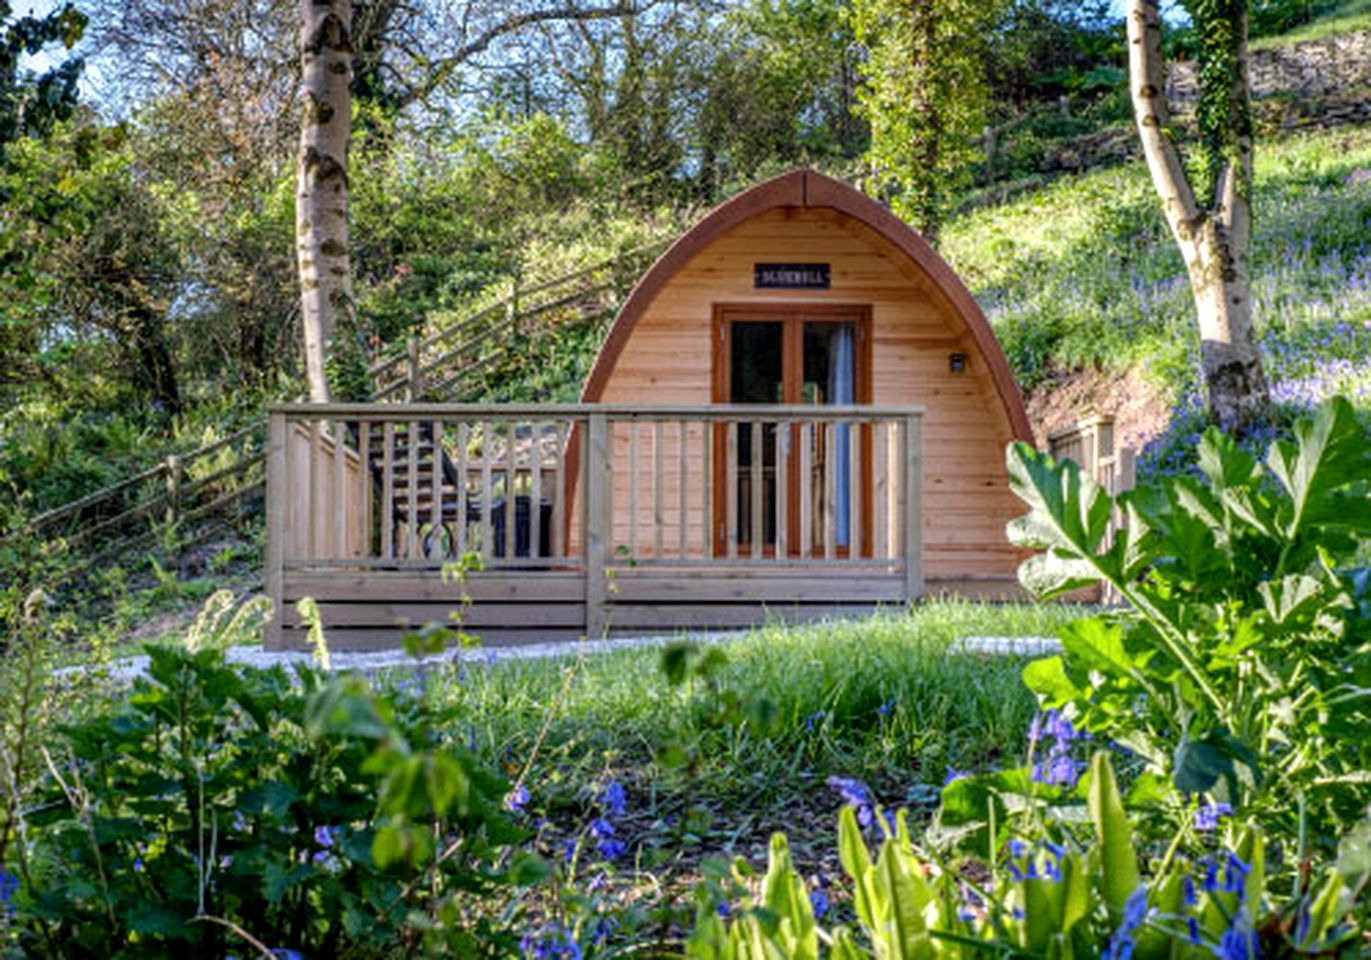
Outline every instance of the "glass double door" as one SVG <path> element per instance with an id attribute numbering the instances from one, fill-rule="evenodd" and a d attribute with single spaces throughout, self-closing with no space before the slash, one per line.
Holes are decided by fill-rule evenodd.
<path id="1" fill-rule="evenodd" d="M 760 538 L 761 553 L 774 556 L 783 538 L 789 556 L 804 554 L 801 531 L 806 533 L 808 552 L 821 557 L 829 552 L 824 537 L 831 537 L 835 554 L 849 556 L 864 548 L 862 531 L 852 529 L 853 497 L 871 501 L 853 488 L 853 449 L 865 457 L 870 440 L 849 424 L 839 423 L 826 427 L 766 422 L 763 416 L 760 423 L 738 422 L 735 428 L 718 427 L 715 438 L 715 489 L 726 495 L 715 499 L 715 553 L 721 555 L 735 549 L 744 556 L 754 554 L 754 539 Z M 714 401 L 719 404 L 849 405 L 870 403 L 870 308 L 826 305 L 805 306 L 776 305 L 715 308 Z M 784 538 L 778 536 L 778 523 L 786 526 Z"/>

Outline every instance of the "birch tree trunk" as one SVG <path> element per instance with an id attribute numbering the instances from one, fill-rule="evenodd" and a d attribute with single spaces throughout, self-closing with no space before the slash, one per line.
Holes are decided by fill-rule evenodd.
<path id="1" fill-rule="evenodd" d="M 348 195 L 347 148 L 350 130 L 352 57 L 350 0 L 299 0 L 300 40 L 303 91 L 300 145 L 297 160 L 296 236 L 306 367 L 310 401 L 327 402 L 331 399 L 326 367 L 335 330 L 353 309 L 348 241 Z"/>
<path id="2" fill-rule="evenodd" d="M 1201 204 L 1169 132 L 1158 0 L 1127 0 L 1130 93 L 1145 158 L 1168 223 L 1186 264 L 1196 308 L 1203 372 L 1210 416 L 1216 422 L 1242 432 L 1263 419 L 1269 406 L 1269 390 L 1254 337 L 1248 253 L 1250 243 L 1253 147 L 1249 116 L 1246 4 L 1238 12 L 1228 81 L 1223 158 L 1213 177 L 1213 194 L 1207 204 Z"/>

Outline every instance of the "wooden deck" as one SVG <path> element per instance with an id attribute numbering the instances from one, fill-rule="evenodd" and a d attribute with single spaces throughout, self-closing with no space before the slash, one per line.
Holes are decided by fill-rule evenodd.
<path id="1" fill-rule="evenodd" d="M 397 646 L 404 631 L 460 613 L 462 628 L 490 643 L 751 625 L 767 618 L 810 619 L 908 602 L 922 595 L 921 407 L 510 405 L 279 405 L 269 411 L 266 586 L 280 612 L 267 635 L 270 649 L 296 648 L 305 642 L 294 603 L 306 596 L 318 601 L 331 647 L 360 649 Z M 480 566 L 455 581 L 442 575 L 464 557 Z"/>

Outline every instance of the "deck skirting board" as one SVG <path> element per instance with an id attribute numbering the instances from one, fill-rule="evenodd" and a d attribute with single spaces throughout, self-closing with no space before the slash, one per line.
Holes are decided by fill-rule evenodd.
<path id="1" fill-rule="evenodd" d="M 294 602 L 307 595 L 317 601 L 330 648 L 341 650 L 373 650 L 399 647 L 404 633 L 431 623 L 462 628 L 491 646 L 576 639 L 587 635 L 588 609 L 585 572 L 571 570 L 487 571 L 470 573 L 460 582 L 444 582 L 436 572 L 393 571 L 383 572 L 285 572 L 279 649 L 304 649 L 306 637 Z M 898 609 L 904 604 L 904 576 L 876 570 L 835 569 L 822 576 L 807 568 L 765 570 L 704 567 L 674 572 L 620 566 L 606 571 L 602 617 L 606 632 L 614 634 L 743 628 L 771 621 L 800 622 L 863 615 L 879 609 Z M 1024 599 L 1023 590 L 1005 578 L 928 580 L 928 596 L 947 594 L 993 600 Z"/>

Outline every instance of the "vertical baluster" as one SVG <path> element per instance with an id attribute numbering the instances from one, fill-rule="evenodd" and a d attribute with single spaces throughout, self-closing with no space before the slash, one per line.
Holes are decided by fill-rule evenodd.
<path id="1" fill-rule="evenodd" d="M 492 455 L 491 442 L 493 434 L 493 425 L 490 420 L 484 418 L 481 422 L 481 439 L 480 443 L 481 459 L 480 555 L 488 563 L 493 560 L 496 554 L 492 540 L 493 488 L 492 479 Z"/>
<path id="2" fill-rule="evenodd" d="M 311 419 L 309 429 L 309 460 L 310 464 L 309 483 L 309 542 L 311 558 L 322 559 L 326 552 L 323 542 L 326 535 L 320 516 L 321 512 L 326 509 L 320 494 L 320 489 L 323 478 L 323 470 L 321 446 L 321 421 Z"/>
<path id="3" fill-rule="evenodd" d="M 541 521 L 542 471 L 541 454 L 542 440 L 546 423 L 535 420 L 532 424 L 532 434 L 530 450 L 529 536 L 529 559 L 540 557 L 542 552 L 541 533 Z"/>
<path id="4" fill-rule="evenodd" d="M 457 461 L 455 551 L 458 558 L 463 557 L 468 550 L 467 514 L 468 510 L 468 447 L 470 439 L 470 425 L 465 421 L 460 421 L 457 428 Z"/>
<path id="5" fill-rule="evenodd" d="M 565 493 L 568 481 L 566 463 L 566 449 L 568 444 L 569 426 L 559 421 L 555 425 L 555 449 L 554 453 L 555 477 L 553 496 L 552 531 L 552 556 L 561 557 L 566 555 L 564 540 L 565 512 Z M 581 495 L 586 496 L 583 489 Z"/>
<path id="6" fill-rule="evenodd" d="M 625 423 L 629 432 L 629 469 L 628 482 L 629 504 L 629 523 L 628 546 L 631 557 L 638 557 L 638 492 L 639 478 L 638 455 L 638 422 L 630 417 Z"/>
<path id="7" fill-rule="evenodd" d="M 516 422 L 511 419 L 506 424 L 506 441 L 505 510 L 505 561 L 510 562 L 515 561 L 517 554 L 516 530 L 517 526 L 517 483 Z"/>
<path id="8" fill-rule="evenodd" d="M 418 491 L 419 461 L 419 421 L 411 420 L 406 424 L 407 436 L 407 459 L 408 505 L 405 540 L 406 548 L 405 558 L 412 561 L 420 557 L 418 513 L 419 507 Z"/>
<path id="9" fill-rule="evenodd" d="M 346 422 L 337 419 L 333 424 L 334 439 L 331 490 L 332 533 L 330 547 L 330 557 L 339 559 L 349 556 L 347 533 L 351 519 L 351 503 L 346 491 L 345 472 L 347 451 L 346 438 Z"/>
<path id="10" fill-rule="evenodd" d="M 906 600 L 911 601 L 922 595 L 924 590 L 922 547 L 922 422 L 920 416 L 916 414 L 905 417 L 903 481 L 904 495 L 904 538 L 903 552 L 906 582 L 905 588 Z"/>
<path id="11" fill-rule="evenodd" d="M 663 551 L 664 527 L 663 519 L 665 458 L 664 453 L 664 421 L 659 418 L 653 421 L 653 516 L 654 530 L 653 553 L 654 559 L 660 559 Z"/>
<path id="12" fill-rule="evenodd" d="M 381 550 L 383 559 L 393 559 L 395 555 L 394 490 L 394 449 L 395 443 L 393 422 L 388 419 L 382 424 L 382 507 Z"/>
<path id="13" fill-rule="evenodd" d="M 864 427 L 854 420 L 847 423 L 848 447 L 848 503 L 849 557 L 855 559 L 862 555 L 864 542 L 862 503 L 863 479 L 861 471 L 862 460 L 861 455 Z"/>
<path id="14" fill-rule="evenodd" d="M 436 418 L 432 423 L 432 456 L 431 469 L 432 485 L 430 533 L 431 541 L 439 559 L 446 559 L 450 557 L 451 545 L 445 514 L 445 496 L 446 477 L 445 468 L 446 457 L 444 445 L 444 422 Z"/>
<path id="15" fill-rule="evenodd" d="M 823 524 L 824 556 L 826 560 L 833 560 L 835 553 L 836 519 L 836 492 L 835 488 L 836 466 L 836 422 L 826 421 L 821 424 L 824 441 L 822 446 L 824 466 L 823 499 Z"/>
<path id="16" fill-rule="evenodd" d="M 370 449 L 371 437 L 371 423 L 365 420 L 358 423 L 358 435 L 357 446 L 359 461 L 358 494 L 361 513 L 359 520 L 359 534 L 357 542 L 357 555 L 370 559 L 373 555 L 370 537 L 373 517 Z"/>
<path id="17" fill-rule="evenodd" d="M 701 497 L 702 519 L 701 523 L 702 541 L 702 557 L 708 559 L 715 556 L 716 519 L 714 511 L 715 483 L 713 460 L 716 429 L 713 421 L 706 418 L 701 422 L 702 472 Z"/>
<path id="18" fill-rule="evenodd" d="M 726 454 L 723 490 L 719 492 L 725 499 L 727 546 L 727 555 L 729 559 L 736 559 L 738 550 L 738 422 L 729 418 L 726 427 Z"/>
<path id="19" fill-rule="evenodd" d="M 760 559 L 763 554 L 764 528 L 764 478 L 763 463 L 765 446 L 762 434 L 762 424 L 755 420 L 751 422 L 749 447 L 751 452 L 750 479 L 751 488 L 750 521 L 751 555 L 753 559 Z"/>
<path id="20" fill-rule="evenodd" d="M 687 421 L 683 420 L 677 422 L 678 484 L 678 536 L 677 555 L 679 560 L 685 560 L 687 550 Z"/>
<path id="21" fill-rule="evenodd" d="M 888 559 L 888 474 L 887 470 L 889 422 L 882 419 L 872 426 L 873 510 L 873 556 L 878 559 Z"/>
<path id="22" fill-rule="evenodd" d="M 791 437 L 791 424 L 786 421 L 778 421 L 775 425 L 775 456 L 773 489 L 774 494 L 775 538 L 775 559 L 779 562 L 784 561 L 788 554 L 789 471 L 789 449 Z"/>
<path id="23" fill-rule="evenodd" d="M 799 476 L 800 487 L 798 504 L 799 514 L 799 547 L 802 558 L 809 559 L 813 552 L 813 513 L 812 466 L 811 460 L 813 437 L 813 423 L 809 421 L 800 423 Z"/>

